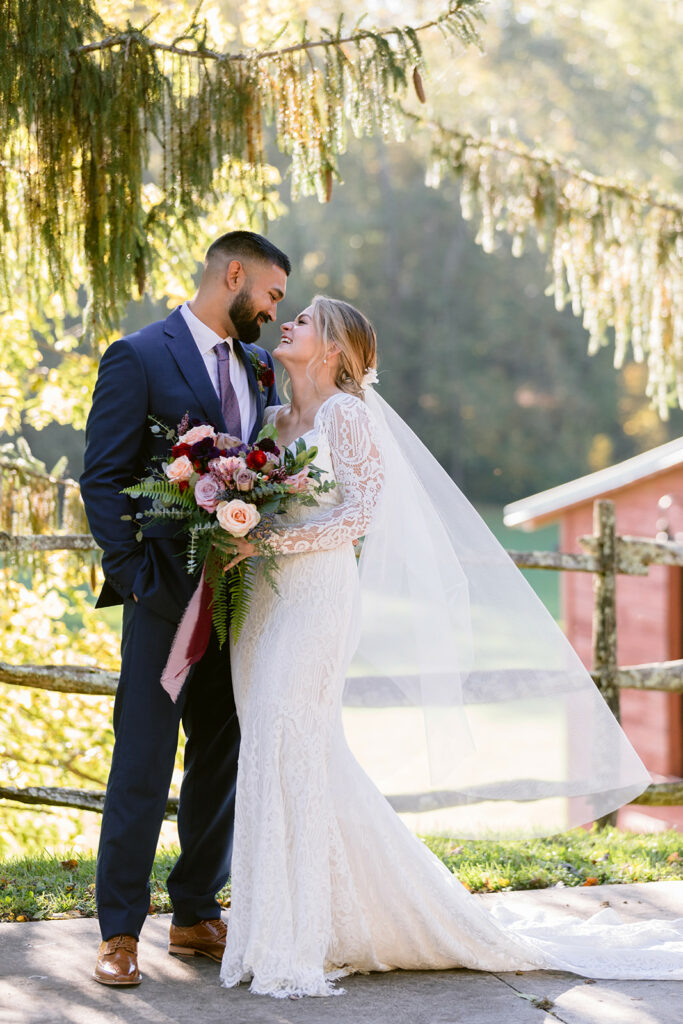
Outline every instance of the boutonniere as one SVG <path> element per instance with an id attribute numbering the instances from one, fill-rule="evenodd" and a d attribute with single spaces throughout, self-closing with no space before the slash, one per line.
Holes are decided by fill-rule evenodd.
<path id="1" fill-rule="evenodd" d="M 255 374 L 260 393 L 263 394 L 266 388 L 273 386 L 275 382 L 275 377 L 273 369 L 265 362 L 259 359 L 255 353 L 250 351 L 248 355 Z"/>

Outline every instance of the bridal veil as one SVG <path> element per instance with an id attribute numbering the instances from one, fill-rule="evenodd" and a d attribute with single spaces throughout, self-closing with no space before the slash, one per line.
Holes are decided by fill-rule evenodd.
<path id="1" fill-rule="evenodd" d="M 467 837 L 519 837 L 553 833 L 593 820 L 632 800 L 649 784 L 650 777 L 574 650 L 538 597 L 466 498 L 404 421 L 370 386 L 365 392 L 366 405 L 374 421 L 384 459 L 385 480 L 380 507 L 365 538 L 360 558 L 361 634 L 344 690 L 344 730 L 352 751 L 395 808 L 415 831 Z"/>

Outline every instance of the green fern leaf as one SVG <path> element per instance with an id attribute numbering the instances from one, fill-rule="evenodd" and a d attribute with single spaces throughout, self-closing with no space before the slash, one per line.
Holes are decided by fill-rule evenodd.
<path id="1" fill-rule="evenodd" d="M 248 558 L 242 560 L 226 574 L 229 596 L 230 618 L 230 631 L 233 643 L 237 642 L 247 617 L 256 576 L 256 558 Z"/>
<path id="2" fill-rule="evenodd" d="M 140 497 L 156 498 L 168 505 L 174 505 L 183 509 L 192 510 L 196 507 L 192 490 L 180 491 L 178 484 L 167 480 L 149 477 L 125 488 L 120 492 L 136 499 Z"/>

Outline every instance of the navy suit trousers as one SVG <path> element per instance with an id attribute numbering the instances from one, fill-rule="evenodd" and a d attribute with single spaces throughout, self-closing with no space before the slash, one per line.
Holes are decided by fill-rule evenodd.
<path id="1" fill-rule="evenodd" d="M 138 937 L 150 905 L 149 881 L 175 760 L 181 719 L 187 738 L 178 816 L 178 828 L 182 852 L 167 881 L 174 910 L 174 923 L 185 927 L 221 915 L 215 896 L 229 878 L 232 849 L 235 791 L 240 736 L 231 682 L 228 643 L 220 650 L 213 630 L 206 654 L 196 666 L 175 705 L 161 686 L 160 679 L 177 626 L 131 598 L 124 602 L 121 675 L 114 707 L 115 744 L 105 802 L 98 857 L 96 889 L 101 934 L 104 940 L 121 933 Z"/>

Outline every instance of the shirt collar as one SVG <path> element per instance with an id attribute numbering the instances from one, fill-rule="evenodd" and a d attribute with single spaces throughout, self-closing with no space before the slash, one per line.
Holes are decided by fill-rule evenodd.
<path id="1" fill-rule="evenodd" d="M 233 340 L 231 337 L 222 338 L 195 315 L 190 308 L 187 301 L 180 306 L 180 311 L 195 341 L 200 352 L 203 356 L 218 344 L 223 342 L 227 343 L 232 354 L 234 353 Z"/>

